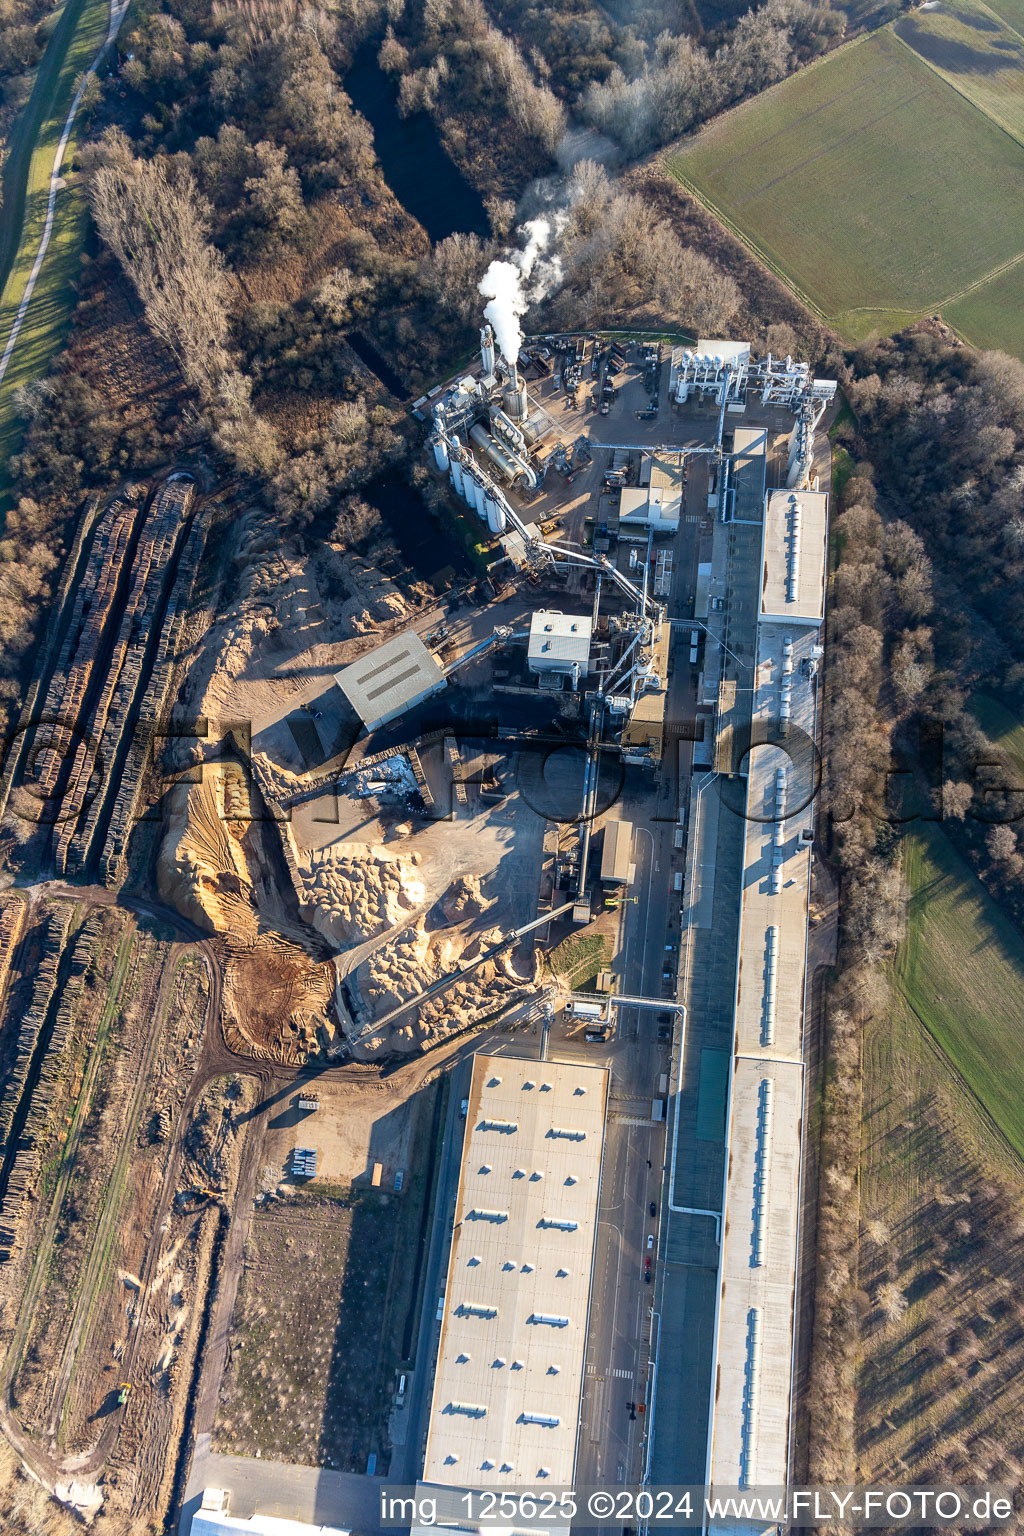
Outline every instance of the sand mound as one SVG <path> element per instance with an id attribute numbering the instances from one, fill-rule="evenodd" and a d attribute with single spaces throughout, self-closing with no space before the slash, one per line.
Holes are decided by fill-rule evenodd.
<path id="1" fill-rule="evenodd" d="M 451 923 L 463 922 L 481 915 L 489 907 L 493 905 L 493 901 L 483 896 L 478 878 L 470 875 L 460 877 L 454 881 L 440 902 L 440 908 L 446 920 Z"/>
<path id="2" fill-rule="evenodd" d="M 234 765 L 217 763 L 203 766 L 201 783 L 177 786 L 169 793 L 169 818 L 158 861 L 158 887 L 162 898 L 189 919 L 212 932 L 247 931 L 255 926 L 255 898 L 240 840 L 248 825 L 240 816 L 249 809 L 249 797 L 241 770 Z"/>
<path id="3" fill-rule="evenodd" d="M 297 863 L 303 917 L 340 949 L 372 939 L 407 921 L 426 900 L 426 888 L 417 868 L 419 855 L 404 857 L 380 845 L 341 844 L 305 854 L 305 863 Z"/>

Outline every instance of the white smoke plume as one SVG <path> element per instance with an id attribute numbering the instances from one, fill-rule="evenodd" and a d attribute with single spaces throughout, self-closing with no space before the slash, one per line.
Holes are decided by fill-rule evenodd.
<path id="1" fill-rule="evenodd" d="M 516 363 L 522 344 L 521 316 L 557 284 L 561 277 L 561 266 L 557 255 L 547 253 L 564 220 L 564 214 L 553 218 L 539 217 L 529 221 L 522 227 L 527 242 L 522 250 L 509 253 L 511 260 L 493 260 L 479 285 L 479 291 L 489 301 L 484 310 L 485 317 L 493 328 L 500 352 L 508 363 Z"/>

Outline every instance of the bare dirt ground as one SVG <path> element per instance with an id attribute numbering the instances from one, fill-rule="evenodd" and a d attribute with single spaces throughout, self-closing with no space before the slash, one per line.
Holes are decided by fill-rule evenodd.
<path id="1" fill-rule="evenodd" d="M 857 1416 L 859 1472 L 864 1480 L 936 1486 L 997 1483 L 1019 1484 L 1024 1466 L 1024 1257 L 1024 1170 L 911 1012 L 898 999 L 891 1014 L 872 1023 L 865 1045 L 865 1112 L 862 1172 L 862 1234 L 859 1270 L 862 1335 Z"/>
<path id="2" fill-rule="evenodd" d="M 228 1361 L 220 1387 L 214 1449 L 363 1473 L 373 1452 L 382 1471 L 388 1459 L 387 1421 L 415 1282 L 414 1247 L 428 1182 L 423 1174 L 437 1088 L 406 1084 L 405 1091 L 337 1085 L 320 1082 L 320 1110 L 299 1120 L 293 1094 L 269 1122 L 264 1179 L 278 1173 L 280 1152 L 298 1140 L 319 1150 L 324 1168 L 305 1190 L 263 1200 L 253 1216 L 233 1318 Z M 368 1187 L 366 1174 L 374 1159 L 384 1163 L 386 1175 L 379 1188 Z M 407 1170 L 401 1194 L 393 1193 L 395 1163 Z"/>
<path id="3" fill-rule="evenodd" d="M 395 1079 L 384 1079 L 372 1089 L 322 1074 L 311 1087 L 294 1086 L 269 1118 L 260 1177 L 261 1187 L 268 1190 L 282 1185 L 307 1187 L 314 1193 L 325 1186 L 346 1189 L 357 1181 L 368 1181 L 375 1162 L 382 1164 L 381 1189 L 391 1190 L 396 1172 L 402 1169 L 408 1177 L 416 1112 L 415 1102 L 404 1098 Z M 316 1150 L 318 1156 L 317 1175 L 313 1181 L 298 1180 L 290 1174 L 291 1155 L 296 1145 Z M 297 1103 L 304 1093 L 316 1093 L 320 1108 L 314 1112 L 300 1110 Z"/>

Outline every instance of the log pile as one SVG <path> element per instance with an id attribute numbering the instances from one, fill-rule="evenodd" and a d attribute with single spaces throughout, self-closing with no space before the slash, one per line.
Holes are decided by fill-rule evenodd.
<path id="1" fill-rule="evenodd" d="M 54 1022 L 45 1046 L 27 1114 L 18 1137 L 18 1146 L 11 1160 L 3 1198 L 0 1202 L 0 1263 L 7 1262 L 17 1249 L 22 1215 L 27 1201 L 35 1191 L 40 1158 L 63 1065 L 63 1059 L 102 924 L 102 914 L 96 911 L 83 925 L 75 939 L 67 982 L 62 988 Z M 52 938 L 59 937 L 62 950 L 72 912 L 70 904 L 62 912 L 50 914 L 56 929 L 47 936 L 46 949 L 26 1023 L 34 1015 L 35 1032 L 28 1059 L 38 1046 L 52 998 L 45 992 L 44 969 L 53 987 L 61 950 L 51 955 Z M 5 1145 L 16 1100 L 5 1091 L 2 1113 L 6 1115 Z"/>
<path id="2" fill-rule="evenodd" d="M 78 741 L 71 772 L 61 804 L 61 825 L 53 848 L 57 875 L 74 875 L 84 867 L 101 813 L 113 785 L 112 778 L 141 684 L 146 657 L 159 616 L 168 572 L 193 495 L 192 482 L 166 482 L 155 495 L 140 535 L 131 574 L 131 582 L 107 672 Z"/>
<path id="3" fill-rule="evenodd" d="M 160 732 L 166 729 L 166 717 L 174 667 L 213 510 L 204 508 L 197 513 L 180 558 L 175 582 L 166 610 L 159 644 L 125 761 L 99 867 L 100 877 L 109 888 L 119 886 L 125 878 L 127 844 L 135 819 L 142 812 L 138 803 L 145 787 L 147 767 L 152 766 L 160 750 Z"/>

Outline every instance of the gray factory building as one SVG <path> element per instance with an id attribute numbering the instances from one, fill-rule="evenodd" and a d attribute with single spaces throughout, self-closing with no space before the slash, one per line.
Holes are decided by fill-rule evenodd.
<path id="1" fill-rule="evenodd" d="M 365 656 L 335 674 L 335 680 L 370 732 L 387 723 L 447 686 L 444 672 L 417 633 L 410 630 L 387 641 Z"/>
<path id="2" fill-rule="evenodd" d="M 532 616 L 528 648 L 528 669 L 535 674 L 585 675 L 589 667 L 592 630 L 592 621 L 589 616 L 569 615 L 556 611 L 538 610 Z"/>

